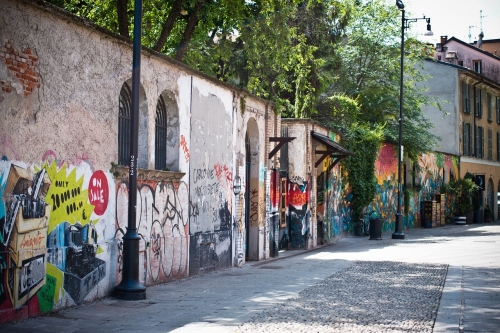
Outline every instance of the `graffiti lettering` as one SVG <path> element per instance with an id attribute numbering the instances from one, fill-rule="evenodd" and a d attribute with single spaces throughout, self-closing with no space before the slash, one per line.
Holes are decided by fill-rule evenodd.
<path id="1" fill-rule="evenodd" d="M 184 277 L 187 273 L 188 241 L 187 237 L 188 229 L 187 223 L 189 218 L 188 213 L 189 204 L 188 195 L 188 187 L 183 181 L 179 184 L 149 181 L 139 186 L 138 193 L 138 205 L 139 231 L 145 241 L 140 243 L 140 249 L 147 257 L 147 277 L 146 284 L 151 284 L 160 281 L 167 281 L 177 277 Z M 118 230 L 122 230 L 127 224 L 128 192 L 125 184 L 121 184 L 117 191 L 117 218 Z M 120 278 L 122 263 L 121 253 L 123 245 L 120 245 L 117 280 Z M 150 244 L 149 248 L 145 247 L 146 242 Z"/>
<path id="2" fill-rule="evenodd" d="M 213 179 L 214 177 L 214 170 L 208 169 L 194 169 L 193 172 L 193 179 L 194 183 L 198 182 L 205 179 Z"/>
<path id="3" fill-rule="evenodd" d="M 232 173 L 226 165 L 215 164 L 214 167 L 214 171 L 215 169 L 216 176 L 220 183 L 225 185 L 227 184 L 232 185 Z"/>
<path id="4" fill-rule="evenodd" d="M 31 248 L 40 248 L 43 242 L 46 238 L 46 235 L 44 235 L 39 231 L 37 231 L 35 235 L 32 235 L 32 233 L 24 234 L 19 247 L 24 249 Z"/>
<path id="5" fill-rule="evenodd" d="M 95 206 L 94 213 L 98 215 L 103 215 L 107 208 L 109 195 L 109 191 L 108 184 L 106 176 L 102 170 L 97 170 L 92 176 L 89 182 L 88 190 L 89 194 L 89 203 Z"/>
<path id="6" fill-rule="evenodd" d="M 186 140 L 183 134 L 182 136 L 181 134 L 180 145 L 182 147 L 185 157 L 186 163 L 188 163 L 190 158 L 190 156 L 189 149 L 188 149 Z"/>

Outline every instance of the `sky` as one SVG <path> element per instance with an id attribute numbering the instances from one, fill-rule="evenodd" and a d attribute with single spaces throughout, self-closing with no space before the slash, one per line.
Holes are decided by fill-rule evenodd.
<path id="1" fill-rule="evenodd" d="M 413 35 L 417 35 L 419 40 L 436 44 L 440 42 L 440 36 L 448 35 L 448 38 L 455 37 L 465 42 L 469 42 L 469 25 L 470 27 L 471 37 L 470 41 L 474 42 L 479 34 L 481 24 L 480 15 L 480 10 L 482 10 L 482 29 L 484 33 L 483 40 L 494 39 L 500 39 L 500 0 L 403 0 L 405 7 L 405 18 L 416 18 L 421 17 L 425 14 L 426 17 L 431 18 L 431 29 L 435 35 L 428 37 L 423 37 L 426 30 L 426 24 L 424 20 L 420 20 L 411 24 L 410 28 Z"/>

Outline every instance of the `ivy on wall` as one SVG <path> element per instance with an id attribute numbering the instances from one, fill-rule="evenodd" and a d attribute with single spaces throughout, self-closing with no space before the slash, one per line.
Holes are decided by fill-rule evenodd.
<path id="1" fill-rule="evenodd" d="M 383 127 L 370 127 L 369 125 L 357 123 L 353 125 L 343 138 L 343 143 L 347 149 L 352 151 L 355 154 L 343 160 L 343 168 L 347 181 L 351 187 L 353 195 L 351 203 L 353 208 L 354 220 L 357 220 L 363 210 L 372 200 L 376 192 L 375 162 L 377 158 L 378 151 L 383 138 Z"/>

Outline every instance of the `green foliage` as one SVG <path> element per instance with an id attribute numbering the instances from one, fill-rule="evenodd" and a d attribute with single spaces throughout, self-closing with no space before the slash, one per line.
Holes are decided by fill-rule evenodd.
<path id="1" fill-rule="evenodd" d="M 399 116 L 401 41 L 401 13 L 394 4 L 381 0 L 374 0 L 358 4 L 352 14 L 352 20 L 346 29 L 346 35 L 342 44 L 338 46 L 336 59 L 338 80 L 333 83 L 328 91 L 338 93 L 342 93 L 357 101 L 360 107 L 359 113 L 354 121 L 385 125 L 384 140 L 397 144 L 399 136 Z M 427 46 L 413 38 L 406 38 L 405 43 L 403 110 L 403 143 L 405 155 L 415 162 L 420 154 L 432 150 L 438 138 L 429 132 L 433 125 L 422 113 L 421 107 L 435 103 L 426 94 L 425 89 L 420 83 L 428 78 L 420 73 L 418 64 L 427 53 Z M 331 109 L 326 96 L 319 101 L 320 118 L 327 119 Z"/>
<path id="2" fill-rule="evenodd" d="M 463 178 L 452 181 L 447 184 L 443 185 L 443 190 L 448 194 L 452 195 L 454 199 L 455 215 L 462 216 L 472 212 L 473 210 L 472 200 L 474 196 L 478 189 L 478 187 L 470 177 L 466 178 Z"/>
<path id="3" fill-rule="evenodd" d="M 353 191 L 353 199 L 352 203 L 355 221 L 359 217 L 364 208 L 372 201 L 376 192 L 376 180 L 374 167 L 380 145 L 383 138 L 383 127 L 371 127 L 364 124 L 354 123 L 349 131 L 342 139 L 344 146 L 354 152 L 354 156 L 350 156 L 342 161 L 343 169 L 346 178 Z"/>

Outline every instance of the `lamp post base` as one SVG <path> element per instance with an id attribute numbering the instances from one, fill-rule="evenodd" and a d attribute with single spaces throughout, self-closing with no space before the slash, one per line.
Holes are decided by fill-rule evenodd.
<path id="1" fill-rule="evenodd" d="M 402 231 L 402 215 L 399 211 L 396 215 L 396 226 L 395 231 L 392 235 L 392 239 L 405 239 L 405 236 L 403 232 Z"/>
<path id="2" fill-rule="evenodd" d="M 122 281 L 113 289 L 112 296 L 124 300 L 140 300 L 146 298 L 146 287 L 141 284 L 139 280 L 139 242 L 141 238 L 138 234 L 136 228 L 127 228 L 127 231 L 123 238 L 123 260 Z"/>
<path id="3" fill-rule="evenodd" d="M 134 292 L 136 291 L 119 291 L 115 289 L 112 293 L 112 297 L 123 300 L 141 300 L 146 299 L 146 292 L 144 291 Z"/>

